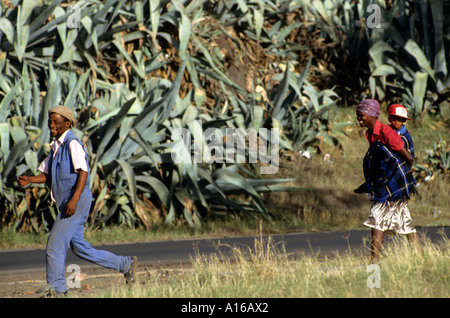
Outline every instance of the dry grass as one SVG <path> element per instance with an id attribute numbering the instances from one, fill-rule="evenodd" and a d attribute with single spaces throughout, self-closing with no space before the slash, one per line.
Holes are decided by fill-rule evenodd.
<path id="1" fill-rule="evenodd" d="M 130 288 L 119 286 L 108 291 L 94 294 L 94 297 L 135 298 L 281 298 L 316 297 L 322 298 L 335 297 L 349 298 L 354 297 L 430 297 L 446 298 L 450 297 L 450 243 L 445 237 L 439 244 L 433 244 L 427 241 L 423 243 L 422 253 L 411 248 L 403 239 L 388 245 L 380 262 L 375 268 L 368 267 L 366 256 L 348 253 L 340 255 L 291 257 L 274 249 L 270 241 L 256 240 L 252 251 L 233 248 L 234 260 L 217 255 L 209 258 L 197 257 L 193 262 L 193 266 L 187 270 L 174 273 L 167 272 L 168 276 L 154 275 L 142 276 L 140 285 Z"/>

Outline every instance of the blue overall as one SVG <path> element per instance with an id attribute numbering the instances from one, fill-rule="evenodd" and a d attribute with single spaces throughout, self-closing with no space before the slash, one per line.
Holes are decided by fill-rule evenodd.
<path id="1" fill-rule="evenodd" d="M 66 205 L 71 198 L 75 190 L 78 175 L 74 170 L 71 158 L 70 146 L 69 145 L 72 140 L 76 140 L 81 144 L 81 142 L 70 129 L 53 159 L 53 149 L 50 154 L 49 171 L 53 193 L 59 212 L 48 238 L 46 250 L 47 281 L 50 287 L 54 289 L 58 293 L 67 291 L 65 273 L 65 263 L 67 250 L 70 246 L 75 255 L 98 265 L 125 273 L 129 271 L 131 263 L 129 256 L 119 256 L 107 251 L 99 250 L 92 247 L 84 238 L 84 223 L 87 221 L 92 200 L 92 194 L 89 185 L 89 172 L 85 188 L 78 202 L 75 214 L 69 217 L 65 217 L 65 211 Z"/>

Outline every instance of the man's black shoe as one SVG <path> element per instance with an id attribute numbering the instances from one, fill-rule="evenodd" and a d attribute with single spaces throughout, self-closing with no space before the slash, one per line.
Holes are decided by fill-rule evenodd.
<path id="1" fill-rule="evenodd" d="M 127 273 L 124 274 L 126 281 L 127 284 L 133 284 L 137 282 L 137 267 L 138 263 L 136 255 L 129 258 L 131 258 L 131 262 L 130 269 Z"/>

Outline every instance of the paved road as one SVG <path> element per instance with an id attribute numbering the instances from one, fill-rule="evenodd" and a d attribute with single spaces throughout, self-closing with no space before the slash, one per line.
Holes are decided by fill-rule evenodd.
<path id="1" fill-rule="evenodd" d="M 177 264 L 190 262 L 197 255 L 210 255 L 214 253 L 231 257 L 238 247 L 245 252 L 255 248 L 255 242 L 262 242 L 266 247 L 270 239 L 271 246 L 281 251 L 293 254 L 306 253 L 326 253 L 352 251 L 360 251 L 369 248 L 370 230 L 359 231 L 317 232 L 313 233 L 307 232 L 265 236 L 261 238 L 257 236 L 237 237 L 206 239 L 176 240 L 126 244 L 105 245 L 95 246 L 97 248 L 107 250 L 120 255 L 137 255 L 140 264 Z M 35 250 L 16 250 L 0 251 L 0 272 L 27 270 L 40 270 L 45 269 L 45 249 Z M 443 235 L 450 238 L 450 227 L 428 227 L 418 229 L 420 237 L 429 237 L 431 241 L 435 242 L 442 239 Z M 90 263 L 77 257 L 70 250 L 65 264 L 77 264 L 81 266 L 90 266 Z"/>

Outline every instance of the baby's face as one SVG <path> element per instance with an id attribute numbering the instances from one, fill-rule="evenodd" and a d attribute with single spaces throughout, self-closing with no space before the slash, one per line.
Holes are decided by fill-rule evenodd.
<path id="1" fill-rule="evenodd" d="M 396 130 L 398 131 L 402 126 L 406 119 L 394 115 L 390 115 L 388 118 L 389 122 L 390 122 L 392 127 Z"/>

